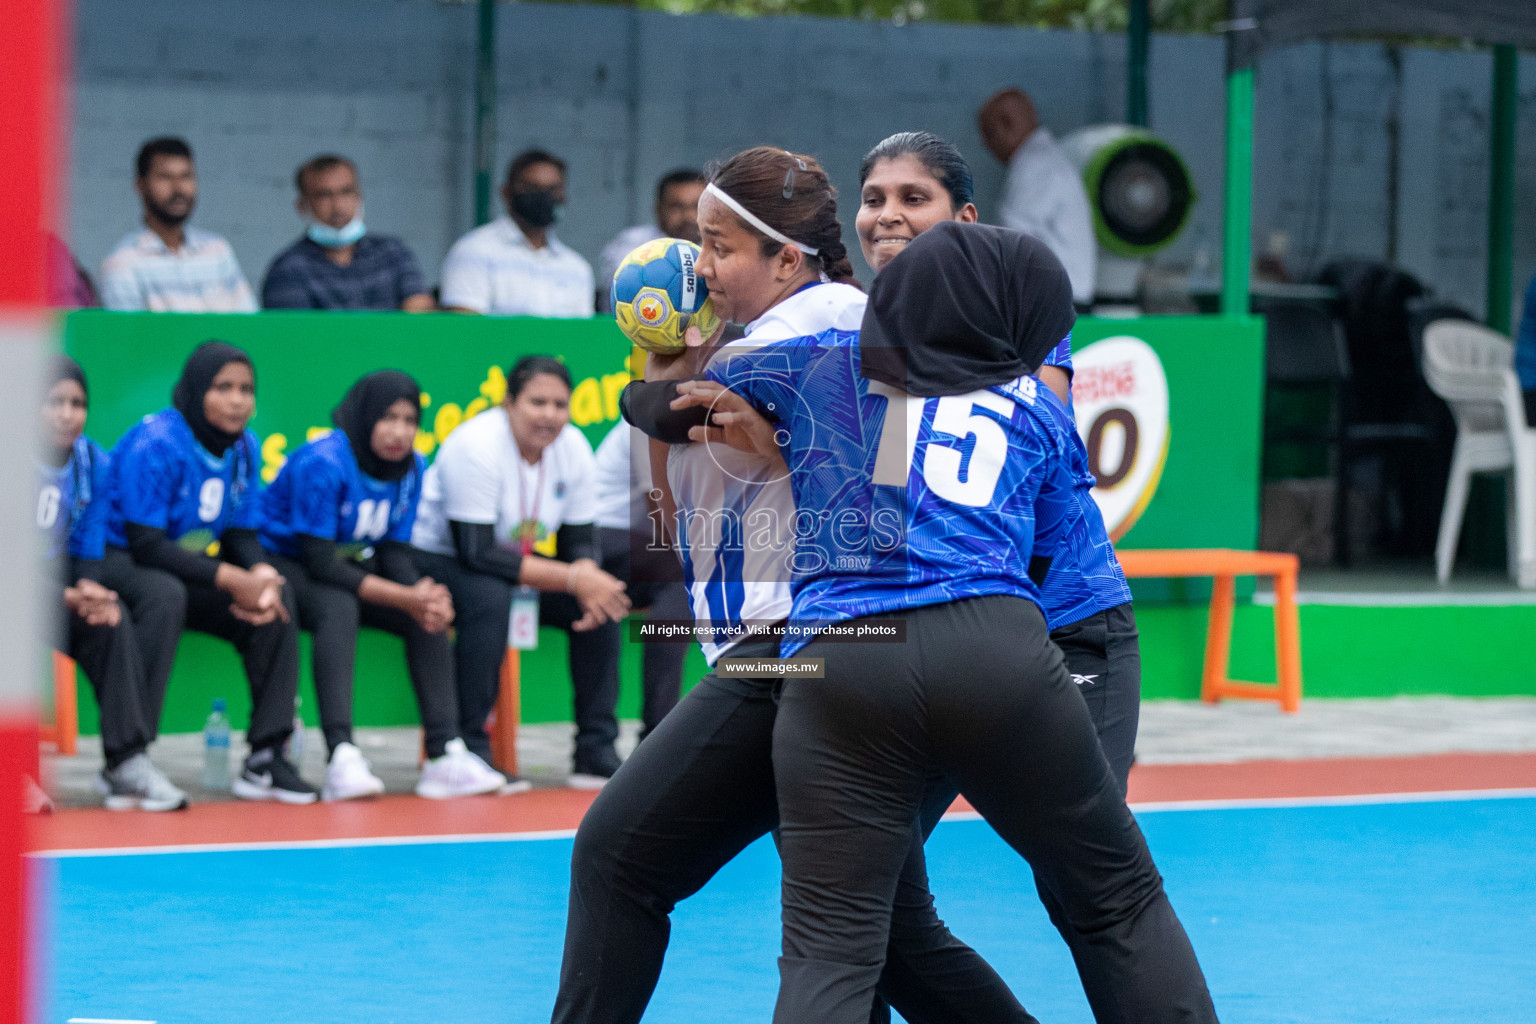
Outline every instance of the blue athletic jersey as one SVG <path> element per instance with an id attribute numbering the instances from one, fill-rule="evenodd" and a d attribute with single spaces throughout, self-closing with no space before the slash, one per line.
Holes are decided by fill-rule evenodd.
<path id="1" fill-rule="evenodd" d="M 1040 388 L 1041 407 L 1047 411 L 1066 451 L 1068 471 L 1073 483 L 1073 510 L 1063 541 L 1056 551 L 1042 591 L 1047 619 L 1051 629 L 1066 626 L 1131 600 L 1131 593 L 1116 555 L 1099 509 L 1091 493 L 1096 481 L 1089 469 L 1086 448 L 1076 428 L 1071 411 L 1047 388 Z"/>
<path id="2" fill-rule="evenodd" d="M 386 539 L 409 544 L 419 502 L 425 459 L 413 452 L 414 469 L 398 482 L 379 481 L 361 472 L 345 432 L 336 430 L 299 448 L 286 462 L 264 494 L 260 540 L 267 549 L 292 558 L 299 555 L 297 535 L 302 534 L 336 542 L 341 556 L 350 560 L 368 557 L 374 545 Z"/>
<path id="3" fill-rule="evenodd" d="M 35 509 L 36 524 L 46 538 L 48 560 L 53 560 L 64 554 L 83 560 L 101 560 L 104 556 L 107 516 L 109 509 L 109 455 L 90 438 L 81 435 L 75 442 L 69 459 L 61 468 L 39 464 L 38 493 Z"/>
<path id="4" fill-rule="evenodd" d="M 1054 366 L 1062 368 L 1070 373 L 1074 370 L 1071 355 L 1071 337 L 1070 333 L 1057 344 L 1042 362 L 1042 366 Z"/>
<path id="5" fill-rule="evenodd" d="M 1011 594 L 1043 606 L 1040 591 L 1027 574 L 1034 551 L 1052 552 L 1059 543 L 1075 504 L 1063 440 L 1037 398 L 1043 387 L 1033 377 L 959 396 L 916 398 L 882 388 L 859 376 L 858 332 L 832 331 L 732 355 L 717 361 L 708 374 L 789 428 L 787 457 L 796 501 L 792 631 L 781 648 L 788 657 L 811 639 L 810 633 L 842 620 L 985 595 Z"/>
<path id="6" fill-rule="evenodd" d="M 254 529 L 260 525 L 261 503 L 257 437 L 249 430 L 219 458 L 200 445 L 179 411 L 171 407 L 145 417 L 124 434 L 111 453 L 111 503 L 107 539 L 114 546 L 127 547 L 125 522 L 165 530 L 166 536 L 187 551 L 205 552 L 228 528 Z"/>

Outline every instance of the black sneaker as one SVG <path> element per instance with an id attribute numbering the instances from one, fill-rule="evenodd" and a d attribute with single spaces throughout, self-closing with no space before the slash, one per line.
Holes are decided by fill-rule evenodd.
<path id="1" fill-rule="evenodd" d="M 615 751 L 610 748 L 599 755 L 577 760 L 567 783 L 570 788 L 585 790 L 595 790 L 603 788 L 620 766 L 621 762 Z"/>
<path id="2" fill-rule="evenodd" d="M 247 760 L 240 776 L 233 781 L 231 789 L 235 796 L 247 800 L 274 800 L 288 804 L 309 804 L 318 800 L 319 792 L 303 780 L 296 769 L 278 753 L 270 749 L 252 754 Z"/>

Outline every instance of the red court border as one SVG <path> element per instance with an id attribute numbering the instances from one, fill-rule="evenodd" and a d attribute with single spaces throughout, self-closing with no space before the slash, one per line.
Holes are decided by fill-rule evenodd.
<path id="1" fill-rule="evenodd" d="M 560 788 L 539 790 L 512 796 L 433 801 L 402 795 L 366 802 L 299 807 L 231 802 L 197 805 L 185 812 L 158 814 L 87 809 L 62 811 L 32 821 L 29 848 L 36 853 L 241 844 L 340 842 L 409 837 L 477 836 L 570 831 L 576 827 L 595 794 Z M 1131 805 L 1236 800 L 1277 800 L 1536 788 L 1536 753 L 1492 753 L 1356 759 L 1320 759 L 1177 765 L 1139 765 L 1132 771 L 1130 786 Z"/>

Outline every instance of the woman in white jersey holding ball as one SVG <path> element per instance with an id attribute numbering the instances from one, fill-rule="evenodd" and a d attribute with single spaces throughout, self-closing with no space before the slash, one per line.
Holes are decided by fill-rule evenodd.
<path id="1" fill-rule="evenodd" d="M 699 683 L 626 762 L 589 810 L 576 837 L 564 960 L 553 1020 L 558 1024 L 639 1022 L 661 971 L 673 905 L 700 889 L 730 858 L 778 824 L 771 755 L 775 680 L 726 678 L 712 673 Z M 704 245 L 699 267 L 722 318 L 745 326 L 748 345 L 860 326 L 866 299 L 852 281 L 832 187 L 815 159 L 761 146 L 741 153 L 713 169 L 698 213 Z M 675 438 L 655 479 L 668 481 L 685 569 L 706 657 L 777 657 L 777 633 L 757 640 L 748 631 L 784 621 L 791 606 L 787 560 L 793 549 L 794 500 L 783 461 L 714 445 L 688 445 L 686 432 Z M 911 1023 L 1033 1021 L 982 959 L 947 933 L 929 901 L 897 910 L 881 991 Z M 652 357 L 647 381 L 698 376 L 723 346 L 715 338 L 670 361 Z M 650 383 L 626 392 L 626 415 L 633 423 L 665 409 L 676 392 L 674 383 Z M 921 871 L 920 836 L 914 828 L 915 869 Z"/>

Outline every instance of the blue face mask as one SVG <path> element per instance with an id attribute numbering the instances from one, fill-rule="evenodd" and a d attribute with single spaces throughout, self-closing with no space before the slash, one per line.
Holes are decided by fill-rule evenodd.
<path id="1" fill-rule="evenodd" d="M 344 226 L 336 228 L 319 221 L 311 221 L 306 230 L 306 236 L 318 245 L 329 248 L 343 248 L 354 244 L 365 235 L 366 229 L 362 216 L 361 206 L 353 219 Z"/>

